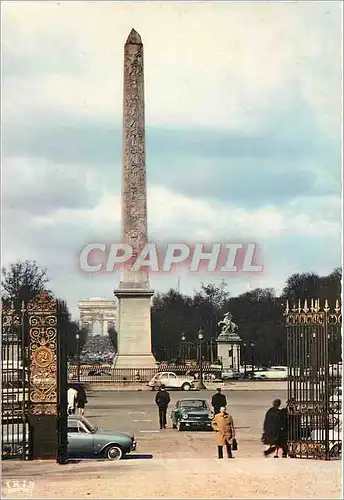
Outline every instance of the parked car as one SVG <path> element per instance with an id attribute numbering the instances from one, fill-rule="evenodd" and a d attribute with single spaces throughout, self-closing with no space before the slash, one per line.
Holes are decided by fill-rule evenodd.
<path id="1" fill-rule="evenodd" d="M 333 393 L 330 397 L 329 400 L 330 411 L 336 412 L 340 412 L 342 407 L 342 387 L 339 386 L 334 389 Z"/>
<path id="2" fill-rule="evenodd" d="M 101 430 L 84 417 L 70 416 L 68 419 L 68 446 L 67 451 L 69 459 L 103 458 L 111 460 L 119 460 L 125 455 L 136 449 L 136 443 L 134 435 L 130 433 L 107 431 Z"/>
<path id="3" fill-rule="evenodd" d="M 95 376 L 102 377 L 100 376 L 106 377 L 110 377 L 111 379 L 112 374 L 110 370 L 106 370 L 102 368 L 96 369 L 93 368 L 93 369 L 88 372 L 87 375 L 90 376 Z"/>
<path id="4" fill-rule="evenodd" d="M 221 376 L 222 380 L 237 380 L 241 378 L 242 378 L 242 374 L 239 371 L 231 369 L 226 369 L 222 371 Z"/>
<path id="5" fill-rule="evenodd" d="M 179 389 L 187 391 L 195 387 L 195 382 L 192 377 L 184 376 L 179 376 L 172 372 L 162 372 L 157 374 L 152 378 L 148 384 L 153 390 L 158 390 L 162 383 L 168 389 Z"/>
<path id="6" fill-rule="evenodd" d="M 10 420 L 11 422 L 22 421 L 24 412 L 29 402 L 28 383 L 28 371 L 18 367 L 7 368 L 7 365 L 5 369 L 3 367 L 1 376 L 2 380 L 2 420 L 6 420 L 7 424 Z"/>
<path id="7" fill-rule="evenodd" d="M 286 380 L 288 377 L 288 368 L 283 366 L 275 366 L 262 370 L 254 371 L 253 378 L 256 379 L 264 380 L 268 379 L 273 380 Z"/>
<path id="8" fill-rule="evenodd" d="M 329 367 L 329 376 L 341 378 L 342 374 L 342 363 L 337 363 L 339 364 L 330 364 Z"/>
<path id="9" fill-rule="evenodd" d="M 125 455 L 136 449 L 136 443 L 134 435 L 130 433 L 109 431 L 101 430 L 84 417 L 70 416 L 68 419 L 68 438 L 67 453 L 68 459 L 98 459 L 119 460 Z M 5 458 L 17 457 L 23 453 L 23 433 L 16 430 L 12 433 L 7 433 L 2 440 L 2 457 Z M 26 446 L 28 452 L 28 443 Z"/>
<path id="10" fill-rule="evenodd" d="M 205 430 L 212 430 L 211 423 L 213 416 L 213 414 L 206 400 L 198 399 L 184 399 L 177 402 L 171 413 L 172 426 L 180 431 L 184 430 L 186 428 L 202 428 Z"/>
<path id="11" fill-rule="evenodd" d="M 330 428 L 328 432 L 329 444 L 329 448 L 330 456 L 337 457 L 341 456 L 342 450 L 342 438 L 343 440 L 342 423 L 342 416 L 338 421 L 334 428 Z M 323 442 L 325 437 L 325 433 L 324 429 L 314 429 L 311 433 L 310 437 L 312 441 L 318 443 L 323 446 L 324 446 Z"/>
<path id="12" fill-rule="evenodd" d="M 29 453 L 29 443 L 28 445 L 29 428 L 27 424 L 18 424 L 18 423 L 11 426 L 5 425 L 2 429 L 2 444 L 2 460 L 15 459 L 24 459 L 24 450 L 25 452 L 25 457 L 27 460 Z M 24 432 L 25 434 L 25 440 L 24 437 Z"/>

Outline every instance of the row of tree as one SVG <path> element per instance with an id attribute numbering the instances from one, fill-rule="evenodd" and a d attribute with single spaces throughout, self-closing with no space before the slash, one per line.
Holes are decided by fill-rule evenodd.
<path id="1" fill-rule="evenodd" d="M 18 261 L 12 264 L 7 268 L 2 268 L 2 278 L 1 282 L 2 300 L 2 304 L 6 306 L 12 305 L 18 312 L 21 308 L 23 303 L 26 304 L 36 299 L 41 292 L 45 292 L 53 299 L 58 299 L 48 287 L 49 278 L 46 270 L 39 267 L 35 261 Z M 73 321 L 72 317 L 67 305 L 63 300 L 59 300 L 59 315 L 62 326 L 66 334 L 67 353 L 69 357 L 75 356 L 78 348 L 78 341 L 80 350 L 81 350 L 87 339 L 87 330 L 80 328 L 78 322 Z M 28 333 L 25 329 L 25 341 L 27 344 L 28 338 Z M 77 333 L 79 337 L 77 340 Z"/>
<path id="2" fill-rule="evenodd" d="M 337 268 L 327 276 L 306 273 L 302 274 L 294 274 L 287 279 L 286 284 L 281 295 L 277 296 L 273 288 L 260 288 L 232 297 L 227 289 L 227 285 L 202 284 L 201 289 L 192 296 L 182 294 L 172 288 L 167 293 L 159 293 L 154 296 L 152 311 L 152 341 L 154 354 L 158 360 L 164 360 L 169 357 L 176 357 L 180 354 L 183 344 L 180 338 L 185 335 L 186 343 L 196 346 L 199 328 L 203 329 L 205 342 L 209 342 L 218 336 L 220 330 L 218 323 L 229 310 L 238 326 L 241 338 L 251 351 L 247 355 L 254 356 L 255 362 L 262 364 L 278 364 L 286 362 L 286 337 L 285 320 L 283 314 L 287 299 L 292 305 L 295 301 L 313 298 L 323 303 L 326 298 L 332 306 L 340 297 L 342 273 L 341 269 Z M 19 261 L 2 270 L 2 300 L 6 303 L 13 302 L 16 308 L 20 308 L 22 301 L 26 303 L 36 298 L 41 291 L 46 291 L 54 298 L 53 292 L 48 288 L 49 279 L 46 270 L 40 268 L 36 262 Z M 67 347 L 69 355 L 74 356 L 77 350 L 77 334 L 79 334 L 80 349 L 87 340 L 87 331 L 79 328 L 79 324 L 73 320 L 66 304 L 61 302 L 61 307 L 65 317 L 64 328 L 67 332 Z M 116 331 L 112 328 L 109 332 L 110 338 L 116 348 L 117 338 Z"/>
<path id="3" fill-rule="evenodd" d="M 281 295 L 277 296 L 274 289 L 270 288 L 263 289 L 259 288 L 234 297 L 230 295 L 224 282 L 219 286 L 212 284 L 202 284 L 201 289 L 192 296 L 184 295 L 172 289 L 166 293 L 155 295 L 152 310 L 152 331 L 154 352 L 157 358 L 163 361 L 167 357 L 178 357 L 183 349 L 182 335 L 190 342 L 195 345 L 197 341 L 198 329 L 203 328 L 205 340 L 209 342 L 220 334 L 218 323 L 228 311 L 233 315 L 234 322 L 238 325 L 241 338 L 247 346 L 246 353 L 250 360 L 253 356 L 256 363 L 264 365 L 286 363 L 286 333 L 284 313 L 287 300 L 292 305 L 300 299 L 302 303 L 306 299 L 319 299 L 323 305 L 326 298 L 333 307 L 341 295 L 341 282 L 342 274 L 341 269 L 337 268 L 327 276 L 306 273 L 302 274 L 295 274 L 289 277 Z"/>

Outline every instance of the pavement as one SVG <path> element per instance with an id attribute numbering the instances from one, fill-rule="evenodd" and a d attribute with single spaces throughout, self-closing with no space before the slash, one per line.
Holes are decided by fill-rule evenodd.
<path id="1" fill-rule="evenodd" d="M 179 432 L 171 428 L 170 418 L 166 430 L 159 430 L 157 409 L 154 402 L 155 392 L 103 392 L 91 391 L 88 395 L 89 403 L 86 408 L 86 418 L 103 429 L 134 432 L 138 445 L 136 452 L 121 461 L 115 462 L 90 460 L 59 465 L 51 461 L 19 462 L 2 461 L 3 493 L 8 498 L 85 498 L 281 498 L 340 498 L 341 484 L 341 461 L 328 462 L 308 460 L 263 458 L 260 440 L 263 418 L 273 399 L 279 397 L 284 404 L 287 395 L 285 390 L 276 389 L 268 391 L 248 390 L 224 390 L 228 403 L 228 410 L 233 416 L 236 427 L 239 447 L 234 460 L 218 460 L 214 433 L 198 431 Z M 168 416 L 174 403 L 180 398 L 191 397 L 190 393 L 170 391 L 171 401 Z M 210 400 L 212 395 L 210 391 L 197 392 L 197 397 Z"/>

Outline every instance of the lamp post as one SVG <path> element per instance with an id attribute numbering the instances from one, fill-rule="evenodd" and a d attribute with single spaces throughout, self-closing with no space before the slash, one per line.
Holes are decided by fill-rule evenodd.
<path id="1" fill-rule="evenodd" d="M 80 334 L 78 333 L 76 333 L 77 349 L 77 381 L 80 382 Z"/>
<path id="2" fill-rule="evenodd" d="M 210 361 L 212 365 L 214 362 L 214 357 L 215 359 L 214 352 L 214 347 L 216 344 L 216 339 L 212 338 L 211 338 L 209 342 L 210 350 Z"/>
<path id="3" fill-rule="evenodd" d="M 251 364 L 252 366 L 251 371 L 251 375 L 253 379 L 254 375 L 254 353 L 255 343 L 251 342 L 250 344 L 251 348 Z"/>
<path id="4" fill-rule="evenodd" d="M 184 333 L 182 333 L 181 338 L 181 347 L 183 363 L 185 366 L 186 362 L 186 358 L 185 347 L 186 338 Z"/>
<path id="5" fill-rule="evenodd" d="M 204 335 L 203 329 L 200 329 L 198 332 L 199 355 L 199 380 L 197 388 L 200 390 L 205 389 L 207 389 L 206 388 L 203 381 L 203 368 L 202 351 L 202 347 Z"/>
<path id="6" fill-rule="evenodd" d="M 247 344 L 245 343 L 243 343 L 244 355 L 244 378 L 248 377 L 247 376 Z"/>

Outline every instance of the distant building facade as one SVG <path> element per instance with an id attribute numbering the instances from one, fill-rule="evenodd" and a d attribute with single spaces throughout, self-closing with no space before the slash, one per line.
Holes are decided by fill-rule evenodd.
<path id="1" fill-rule="evenodd" d="M 99 335 L 104 336 L 108 336 L 108 331 L 111 325 L 114 329 L 116 325 L 117 305 L 115 301 L 109 300 L 99 297 L 94 297 L 88 299 L 82 300 L 78 302 L 78 307 L 80 315 L 80 328 L 86 328 L 91 336 Z"/>

